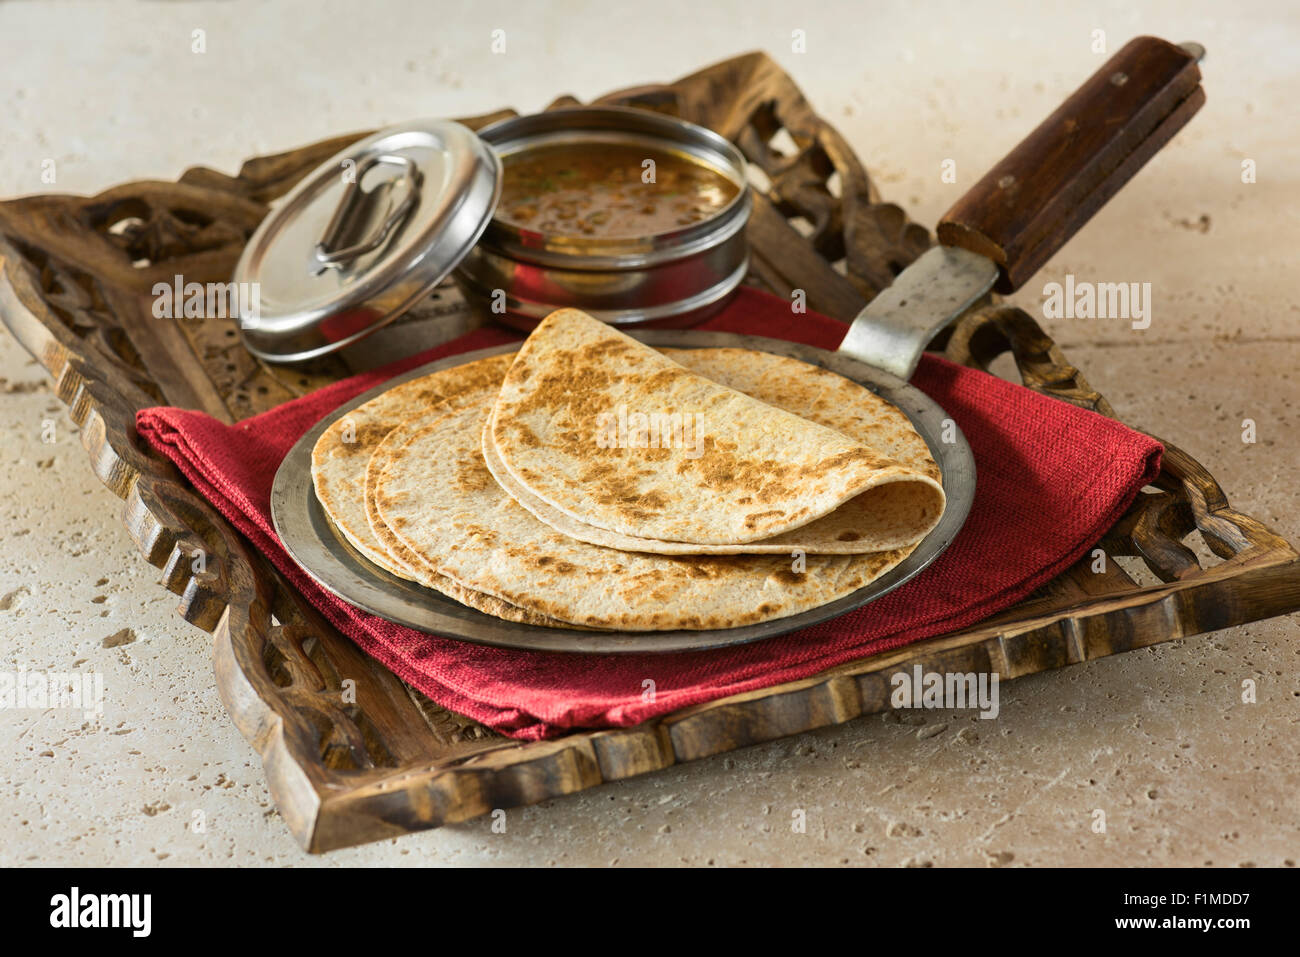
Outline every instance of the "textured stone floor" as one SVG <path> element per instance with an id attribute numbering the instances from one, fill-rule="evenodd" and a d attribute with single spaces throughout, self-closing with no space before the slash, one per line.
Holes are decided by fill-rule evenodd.
<path id="1" fill-rule="evenodd" d="M 1220 4 L 1202 1 L 1097 6 L 1014 3 L 987 5 L 886 3 L 555 4 L 246 4 L 0 3 L 0 196 L 42 191 L 42 161 L 54 159 L 58 190 L 91 192 L 130 178 L 173 177 L 193 162 L 233 171 L 244 157 L 409 117 L 470 115 L 506 104 L 531 111 L 563 91 L 585 98 L 619 86 L 669 78 L 754 47 L 771 50 L 862 156 L 885 194 L 927 223 L 1102 61 L 1091 49 L 1094 30 L 1104 30 L 1111 51 L 1139 32 L 1204 42 L 1208 106 L 1015 300 L 1040 315 L 1042 284 L 1071 272 L 1081 279 L 1153 283 L 1152 327 L 1135 332 L 1125 320 L 1044 320 L 1045 326 L 1126 419 L 1180 445 L 1211 467 L 1236 506 L 1300 541 L 1300 496 L 1296 484 L 1300 145 L 1294 105 L 1300 94 L 1300 9 L 1288 2 Z M 1293 866 L 1300 854 L 1300 623 L 1294 615 L 1004 684 L 996 722 L 950 711 L 866 719 L 509 813 L 506 834 L 492 834 L 487 819 L 313 859 L 295 847 L 268 796 L 257 757 L 227 719 L 212 683 L 209 636 L 185 624 L 118 522 L 119 501 L 92 478 L 77 436 L 35 363 L 0 333 L 0 669 L 101 671 L 106 686 L 105 720 L 90 727 L 70 711 L 0 711 L 0 864 L 593 864 L 1156 865 Z M 488 53 L 492 29 L 506 30 L 506 54 Z M 1242 419 L 1257 422 L 1258 443 L 1242 444 Z M 1242 680 L 1258 683 L 1258 703 L 1241 703 Z M 942 160 L 956 161 L 957 184 L 940 182 Z M 1256 161 L 1257 183 L 1241 182 L 1242 160 Z M 807 53 L 791 53 L 792 31 L 805 30 Z M 205 30 L 206 54 L 191 53 L 193 30 Z M 806 811 L 806 833 L 791 830 L 794 810 Z M 1106 812 L 1106 834 L 1093 833 L 1095 810 Z"/>

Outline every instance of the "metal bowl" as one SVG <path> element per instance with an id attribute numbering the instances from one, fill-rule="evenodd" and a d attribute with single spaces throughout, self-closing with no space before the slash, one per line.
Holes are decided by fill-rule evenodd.
<path id="1" fill-rule="evenodd" d="M 504 120 L 479 131 L 479 136 L 503 159 L 543 147 L 570 143 L 596 147 L 602 144 L 641 145 L 700 162 L 739 187 L 731 202 L 708 219 L 678 229 L 635 238 L 572 237 L 533 231 L 494 218 L 455 274 L 470 303 L 497 320 L 528 331 L 555 308 L 574 307 L 617 326 L 649 325 L 679 327 L 695 324 L 719 309 L 742 281 L 749 265 L 745 229 L 753 206 L 743 155 L 725 139 L 702 127 L 664 115 L 634 109 L 605 107 L 562 109 Z"/>

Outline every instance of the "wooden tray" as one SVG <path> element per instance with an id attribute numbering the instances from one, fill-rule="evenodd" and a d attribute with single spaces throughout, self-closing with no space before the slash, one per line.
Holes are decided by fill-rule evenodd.
<path id="1" fill-rule="evenodd" d="M 226 709 L 262 757 L 272 795 L 297 839 L 311 852 L 353 845 L 533 802 L 732 749 L 849 720 L 889 708 L 889 673 L 916 664 L 935 671 L 998 671 L 1004 680 L 1300 609 L 1300 555 L 1277 533 L 1231 508 L 1215 479 L 1186 453 L 1169 445 L 1160 476 L 1103 540 L 1105 571 L 1094 574 L 1089 558 L 1016 606 L 976 626 L 829 670 L 815 677 L 686 709 L 633 728 L 575 733 L 540 744 L 510 740 L 426 700 L 336 632 L 165 461 L 142 448 L 133 429 L 136 409 L 160 403 L 199 408 L 227 422 L 249 416 L 364 367 L 459 334 L 475 323 L 453 286 L 442 286 L 427 302 L 352 353 L 291 370 L 266 368 L 243 349 L 229 320 L 156 320 L 150 313 L 155 281 L 228 281 L 239 252 L 274 198 L 360 133 L 245 163 L 236 177 L 194 167 L 174 183 L 136 181 L 91 198 L 47 194 L 0 204 L 0 318 L 52 375 L 101 480 L 124 500 L 123 520 L 146 558 L 161 570 L 187 621 L 214 633 L 215 674 Z M 928 233 L 879 197 L 865 170 L 839 134 L 815 115 L 788 76 L 762 54 L 750 53 L 672 83 L 611 94 L 599 101 L 662 110 L 713 128 L 734 141 L 754 164 L 760 193 L 751 227 L 752 283 L 784 296 L 800 287 L 812 309 L 847 319 L 931 243 Z M 1027 387 L 1109 416 L 1114 412 L 1025 312 L 986 303 L 937 344 L 951 360 L 981 368 L 1009 350 Z M 342 701 L 341 679 L 355 680 L 357 705 Z M 476 126 L 510 113 L 465 121 Z"/>

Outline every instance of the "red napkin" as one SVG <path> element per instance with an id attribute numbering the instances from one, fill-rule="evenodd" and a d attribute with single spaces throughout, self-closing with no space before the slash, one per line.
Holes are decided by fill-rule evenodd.
<path id="1" fill-rule="evenodd" d="M 995 377 L 926 355 L 912 381 L 950 413 L 971 443 L 978 472 L 976 499 L 964 528 L 946 552 L 915 580 L 865 607 L 799 632 L 723 650 L 655 655 L 577 655 L 518 651 L 468 644 L 399 627 L 361 611 L 323 590 L 282 550 L 269 517 L 269 494 L 278 464 L 297 439 L 332 409 L 394 374 L 437 358 L 511 341 L 518 336 L 503 329 L 485 328 L 386 368 L 349 378 L 230 427 L 197 411 L 166 407 L 141 410 L 136 428 L 148 444 L 172 460 L 206 498 L 276 565 L 330 621 L 364 650 L 435 701 L 513 738 L 538 739 L 560 735 L 568 729 L 627 726 L 695 704 L 814 675 L 836 665 L 969 625 L 1013 604 L 1076 562 L 1117 521 L 1139 491 L 1156 477 L 1163 449 L 1155 440 L 1111 420 Z M 845 324 L 816 314 L 793 314 L 786 301 L 745 288 L 726 310 L 699 328 L 764 335 L 834 349 L 846 332 Z M 654 700 L 645 700 L 643 681 L 654 680 Z"/>

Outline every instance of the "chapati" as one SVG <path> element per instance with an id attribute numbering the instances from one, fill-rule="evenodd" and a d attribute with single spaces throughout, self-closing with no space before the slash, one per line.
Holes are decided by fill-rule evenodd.
<path id="1" fill-rule="evenodd" d="M 317 498 L 336 529 L 363 557 L 393 575 L 419 583 L 479 611 L 504 619 L 540 625 L 565 627 L 548 617 L 513 606 L 498 597 L 473 591 L 431 569 L 410 551 L 386 548 L 375 536 L 367 519 L 364 497 L 365 470 L 372 454 L 386 435 L 418 410 L 425 411 L 470 387 L 499 383 L 514 355 L 504 354 L 449 368 L 396 385 L 331 424 L 319 438 L 312 451 L 312 477 Z"/>
<path id="2" fill-rule="evenodd" d="M 820 605 L 861 588 L 906 557 L 912 547 L 865 555 L 755 555 L 671 556 L 619 551 L 578 541 L 546 525 L 513 500 L 492 477 L 481 454 L 481 435 L 497 393 L 488 387 L 453 404 L 452 412 L 435 411 L 407 427 L 413 434 L 391 454 L 373 495 L 376 506 L 388 532 L 437 571 L 471 589 L 563 621 L 599 628 L 650 630 L 727 628 L 788 616 Z"/>
<path id="3" fill-rule="evenodd" d="M 771 538 L 812 523 L 858 496 L 881 501 L 865 501 L 853 515 L 875 524 L 837 530 L 855 536 L 850 547 L 870 551 L 916 543 L 935 525 L 943 507 L 941 483 L 838 431 L 723 385 L 575 309 L 552 312 L 529 336 L 512 362 L 490 415 L 490 438 L 496 458 L 522 489 L 580 523 L 635 538 L 704 545 L 737 546 Z"/>
<path id="4" fill-rule="evenodd" d="M 737 545 L 706 545 L 664 541 L 626 535 L 581 522 L 537 497 L 505 468 L 491 440 L 490 422 L 481 440 L 485 463 L 502 488 L 536 517 L 560 532 L 589 543 L 623 550 L 673 554 L 748 554 L 781 553 L 856 554 L 901 547 L 914 543 L 918 532 L 929 532 L 942 513 L 942 501 L 936 495 L 918 494 L 911 483 L 886 483 L 843 504 L 833 512 L 801 528 L 768 539 Z M 664 350 L 664 353 L 685 367 L 716 382 L 860 440 L 916 472 L 938 482 L 941 476 L 926 444 L 903 413 L 865 387 L 829 371 L 794 359 L 748 349 Z"/>

